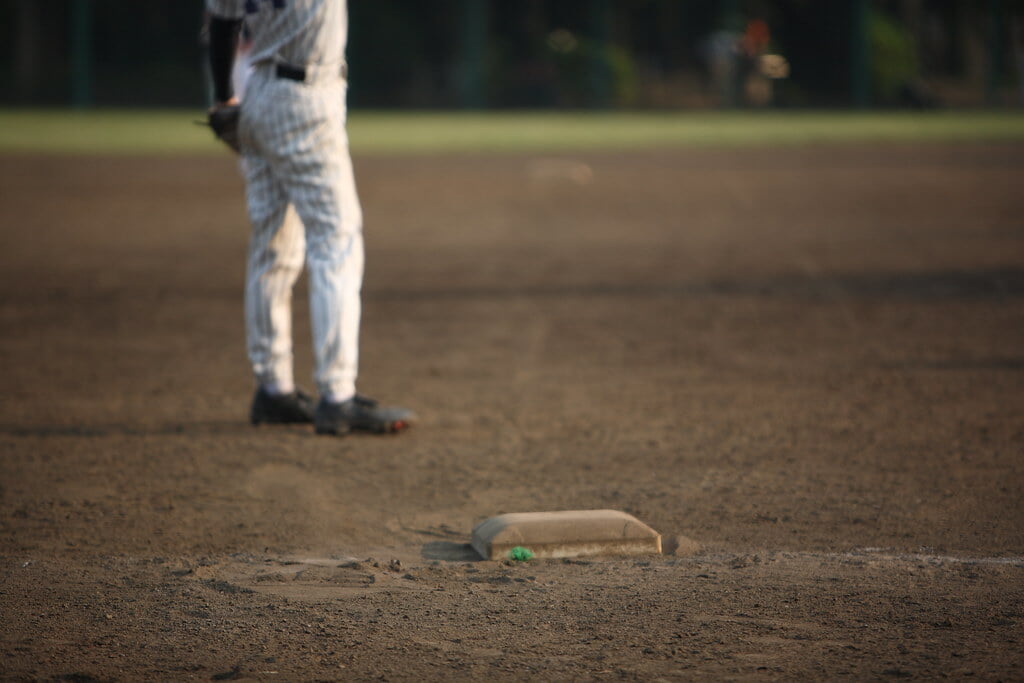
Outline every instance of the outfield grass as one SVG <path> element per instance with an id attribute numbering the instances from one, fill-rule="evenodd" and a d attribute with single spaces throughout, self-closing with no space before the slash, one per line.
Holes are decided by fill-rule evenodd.
<path id="1" fill-rule="evenodd" d="M 774 112 L 590 113 L 402 113 L 352 112 L 349 127 L 353 151 L 358 154 L 453 152 L 522 152 L 641 149 L 664 147 L 776 145 L 875 142 L 1024 141 L 1024 112 L 930 112 L 924 113 Z M 207 128 L 193 123 L 203 118 L 202 111 L 68 111 L 0 110 L 0 153 L 108 154 L 222 154 Z"/>

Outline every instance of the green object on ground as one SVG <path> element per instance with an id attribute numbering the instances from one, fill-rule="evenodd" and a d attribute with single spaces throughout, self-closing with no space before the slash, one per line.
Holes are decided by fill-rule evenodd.
<path id="1" fill-rule="evenodd" d="M 509 556 L 512 561 L 528 561 L 534 557 L 534 553 L 527 548 L 520 546 L 516 546 L 509 551 Z"/>

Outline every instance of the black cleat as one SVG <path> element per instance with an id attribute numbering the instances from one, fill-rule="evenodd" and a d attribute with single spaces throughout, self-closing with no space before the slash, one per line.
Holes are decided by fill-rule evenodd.
<path id="1" fill-rule="evenodd" d="M 260 386 L 254 397 L 250 413 L 250 420 L 253 425 L 266 424 L 285 424 L 308 423 L 313 422 L 314 410 L 314 403 L 312 398 L 298 389 L 288 394 L 274 395 L 268 393 Z"/>
<path id="2" fill-rule="evenodd" d="M 409 427 L 417 418 L 411 410 L 395 407 L 381 408 L 376 401 L 359 395 L 341 403 L 332 403 L 321 399 L 316 408 L 315 419 L 315 430 L 317 434 L 344 435 L 356 430 L 367 431 L 374 433 L 392 433 L 401 431 Z"/>

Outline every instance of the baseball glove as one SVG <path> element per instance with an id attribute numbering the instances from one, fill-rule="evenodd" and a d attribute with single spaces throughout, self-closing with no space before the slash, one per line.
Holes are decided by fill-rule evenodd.
<path id="1" fill-rule="evenodd" d="M 207 122 L 217 138 L 224 143 L 235 152 L 240 152 L 238 125 L 240 109 L 238 105 L 221 105 L 209 109 L 207 115 Z"/>

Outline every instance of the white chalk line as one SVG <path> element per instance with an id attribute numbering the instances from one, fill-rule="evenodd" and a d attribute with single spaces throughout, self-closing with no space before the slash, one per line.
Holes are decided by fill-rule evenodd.
<path id="1" fill-rule="evenodd" d="M 1024 566 L 1024 557 L 1015 556 L 999 557 L 965 557 L 919 553 L 892 553 L 883 548 L 865 547 L 850 552 L 830 555 L 851 559 L 869 558 L 904 562 L 915 562 L 929 564 L 946 564 L 944 563 L 971 565 L 995 565 Z"/>
<path id="2" fill-rule="evenodd" d="M 889 548 L 864 547 L 845 552 L 821 552 L 789 550 L 752 549 L 740 554 L 716 552 L 690 555 L 679 559 L 697 562 L 729 563 L 742 559 L 758 563 L 757 555 L 774 562 L 797 561 L 821 561 L 850 562 L 881 564 L 908 564 L 925 565 L 937 568 L 950 565 L 973 566 L 1001 566 L 1024 568 L 1024 556 L 965 556 L 945 555 L 923 552 L 917 553 L 899 552 Z"/>

